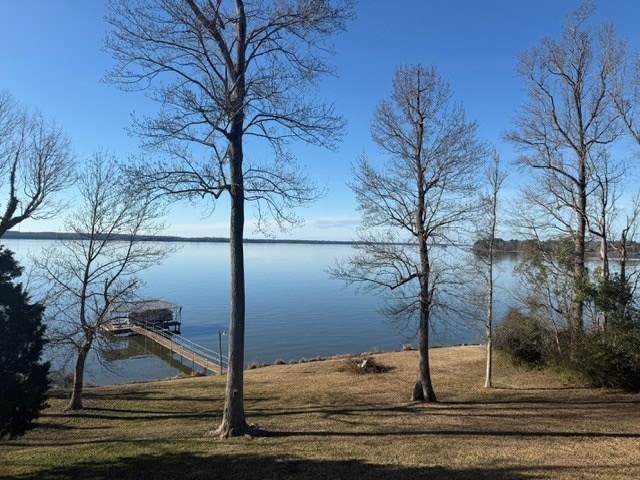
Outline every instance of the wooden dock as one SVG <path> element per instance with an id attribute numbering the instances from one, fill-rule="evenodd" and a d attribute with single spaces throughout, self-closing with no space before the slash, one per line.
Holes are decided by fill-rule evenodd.
<path id="1" fill-rule="evenodd" d="M 179 335 L 181 323 L 181 306 L 161 300 L 143 300 L 139 301 L 123 302 L 113 306 L 110 310 L 108 320 L 101 325 L 101 330 L 107 335 L 131 334 L 143 336 L 158 345 L 168 350 L 170 360 L 178 357 L 180 362 L 187 367 L 191 363 L 192 370 L 196 369 L 196 365 L 203 369 L 205 374 L 209 372 L 222 374 L 228 364 L 228 359 L 219 352 L 206 348 Z"/>
<path id="2" fill-rule="evenodd" d="M 225 365 L 226 361 L 225 357 L 216 352 L 212 351 L 181 337 L 175 337 L 170 333 L 140 325 L 131 325 L 129 328 L 132 333 L 142 335 L 169 350 L 172 355 L 174 354 L 180 356 L 183 363 L 186 361 L 199 366 L 207 372 L 222 374 L 226 369 Z"/>

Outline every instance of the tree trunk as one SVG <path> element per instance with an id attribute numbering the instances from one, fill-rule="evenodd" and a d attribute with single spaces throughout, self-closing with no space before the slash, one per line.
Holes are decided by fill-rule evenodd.
<path id="1" fill-rule="evenodd" d="M 626 270 L 626 266 L 628 257 L 627 240 L 627 235 L 628 229 L 624 229 L 621 234 L 620 243 L 619 241 L 620 247 L 620 262 L 619 260 L 620 268 L 620 278 L 623 283 L 627 282 Z"/>
<path id="2" fill-rule="evenodd" d="M 606 238 L 606 234 L 605 232 L 601 238 L 600 247 L 601 267 L 602 273 L 601 271 L 601 276 L 602 280 L 608 280 L 610 275 L 609 262 L 609 257 L 608 250 L 609 248 L 608 243 L 608 239 Z"/>
<path id="3" fill-rule="evenodd" d="M 601 238 L 600 246 L 601 268 L 601 283 L 604 287 L 609 280 L 610 276 L 609 263 L 608 246 L 608 242 L 606 234 L 606 230 L 604 227 L 604 221 L 602 230 L 603 234 Z M 597 325 L 598 328 L 604 330 L 608 322 L 608 312 L 604 311 L 600 312 L 598 321 L 599 325 Z"/>
<path id="4" fill-rule="evenodd" d="M 494 287 L 493 276 L 493 246 L 491 246 L 489 265 L 489 286 L 487 312 L 486 335 L 486 344 L 487 356 L 486 365 L 485 388 L 491 388 L 492 384 L 492 338 L 493 308 L 493 291 Z"/>
<path id="5" fill-rule="evenodd" d="M 492 388 L 492 337 L 491 326 L 487 326 L 487 342 L 486 346 L 487 356 L 486 369 L 485 384 L 485 388 Z"/>
<path id="6" fill-rule="evenodd" d="M 25 218 L 20 217 L 15 219 L 14 215 L 19 204 L 18 200 L 13 193 L 14 189 L 13 187 L 13 183 L 11 183 L 11 193 L 6 205 L 5 211 L 0 220 L 0 239 L 6 234 L 6 232 L 15 226 Z M 15 182 L 15 172 L 12 172 L 11 177 L 11 182 Z"/>
<path id="7" fill-rule="evenodd" d="M 490 177 L 492 185 L 491 210 L 491 220 L 489 244 L 488 259 L 488 288 L 486 330 L 486 348 L 487 352 L 485 382 L 485 388 L 490 388 L 492 384 L 492 339 L 493 333 L 492 328 L 493 324 L 494 280 L 494 262 L 496 235 L 497 217 L 498 191 L 501 184 L 499 166 L 496 159 L 494 162 L 495 173 Z"/>
<path id="8" fill-rule="evenodd" d="M 412 401 L 437 402 L 430 375 L 429 352 L 429 320 L 432 298 L 430 288 L 430 282 L 431 266 L 427 241 L 427 234 L 425 230 L 425 212 L 426 190 L 425 170 L 423 163 L 424 124 L 425 120 L 421 106 L 421 80 L 420 69 L 417 73 L 417 90 L 416 101 L 418 116 L 415 120 L 415 125 L 417 129 L 415 163 L 417 182 L 417 199 L 415 217 L 415 229 L 417 233 L 418 246 L 420 259 L 420 270 L 419 281 L 420 285 L 419 300 L 420 315 L 419 324 L 419 375 L 413 390 Z"/>
<path id="9" fill-rule="evenodd" d="M 69 404 L 68 405 L 67 410 L 79 410 L 83 409 L 83 403 L 82 399 L 84 372 L 86 359 L 90 350 L 90 344 L 85 344 L 78 353 L 74 373 L 74 379 L 72 392 Z"/>
<path id="10" fill-rule="evenodd" d="M 578 348 L 584 327 L 584 290 L 586 278 L 585 257 L 586 221 L 587 204 L 586 183 L 586 159 L 580 158 L 578 187 L 576 211 L 577 217 L 577 228 L 574 240 L 574 256 L 573 260 L 574 280 L 571 319 L 571 323 L 569 327 L 570 333 L 570 355 L 572 359 L 577 359 Z"/>
<path id="11" fill-rule="evenodd" d="M 244 104 L 246 97 L 245 70 L 246 64 L 246 21 L 243 0 L 235 0 L 237 20 L 235 24 L 235 63 L 226 65 L 235 87 L 229 92 L 233 115 L 230 132 L 227 137 L 228 141 L 228 153 L 231 183 L 230 188 L 231 205 L 230 220 L 230 248 L 231 302 L 229 340 L 229 356 L 224 408 L 222 422 L 215 432 L 219 436 L 225 438 L 243 435 L 251 430 L 245 419 L 244 404 L 244 353 L 245 331 L 245 288 L 243 238 L 244 226 L 244 203 L 245 199 L 243 169 Z"/>
<path id="12" fill-rule="evenodd" d="M 432 384 L 430 375 L 429 352 L 429 311 L 421 305 L 419 332 L 419 375 L 414 387 L 412 398 L 413 401 L 431 402 L 436 402 L 437 400 Z"/>
<path id="13" fill-rule="evenodd" d="M 229 145 L 231 180 L 230 254 L 231 292 L 231 303 L 229 341 L 229 358 L 224 408 L 222 422 L 214 433 L 224 438 L 245 435 L 250 429 L 245 419 L 243 395 L 245 317 L 245 289 L 244 266 L 243 238 L 244 220 L 244 196 L 242 163 L 243 155 L 241 137 L 237 136 Z"/>
<path id="14" fill-rule="evenodd" d="M 431 305 L 430 278 L 430 265 L 428 248 L 424 237 L 424 233 L 421 230 L 418 237 L 421 261 L 420 292 L 419 291 L 420 305 L 419 334 L 419 375 L 413 390 L 412 401 L 436 402 L 437 400 L 432 384 L 430 374 L 429 351 L 429 321 Z M 423 214 L 423 206 L 419 205 L 417 216 L 421 219 Z"/>

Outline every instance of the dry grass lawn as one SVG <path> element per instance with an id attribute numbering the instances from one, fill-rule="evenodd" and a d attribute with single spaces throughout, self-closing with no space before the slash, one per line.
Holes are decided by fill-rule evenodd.
<path id="1" fill-rule="evenodd" d="M 178 379 L 91 389 L 87 391 L 84 413 L 65 413 L 65 395 L 53 397 L 37 429 L 16 441 L 0 442 L 0 479 L 233 479 L 338 478 L 375 479 L 509 479 L 640 478 L 640 396 L 568 385 L 549 373 L 513 367 L 502 360 L 497 361 L 494 390 L 483 389 L 483 348 L 472 346 L 432 350 L 434 382 L 440 402 L 432 406 L 407 402 L 417 367 L 417 352 L 397 352 L 375 355 L 375 361 L 393 368 L 387 373 L 359 375 L 344 370 L 344 359 L 267 367 L 246 372 L 246 410 L 248 419 L 270 434 L 263 437 L 222 440 L 203 435 L 218 424 L 223 403 L 224 379 L 220 377 Z"/>

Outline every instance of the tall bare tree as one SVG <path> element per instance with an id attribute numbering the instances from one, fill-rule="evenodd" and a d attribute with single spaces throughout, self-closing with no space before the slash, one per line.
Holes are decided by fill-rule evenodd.
<path id="1" fill-rule="evenodd" d="M 58 240 L 33 261 L 44 282 L 48 292 L 45 302 L 49 319 L 52 342 L 71 346 L 76 356 L 72 394 L 68 409 L 81 409 L 86 358 L 98 340 L 98 333 L 109 318 L 109 310 L 120 303 L 131 299 L 142 282 L 136 274 L 161 260 L 167 253 L 166 247 L 150 242 L 141 241 L 141 236 L 157 234 L 162 226 L 158 221 L 161 213 L 146 193 L 134 192 L 121 174 L 122 170 L 113 157 L 105 153 L 95 153 L 78 179 L 79 201 L 77 208 L 70 213 L 65 221 L 65 230 L 75 236 Z"/>
<path id="2" fill-rule="evenodd" d="M 430 323 L 435 310 L 442 306 L 438 297 L 445 279 L 446 267 L 438 253 L 437 246 L 451 244 L 457 231 L 477 208 L 477 203 L 472 200 L 478 174 L 487 153 L 485 145 L 476 138 L 477 124 L 467 121 L 462 107 L 453 103 L 449 86 L 439 75 L 435 67 L 416 66 L 400 67 L 394 74 L 391 97 L 381 102 L 375 111 L 371 127 L 372 138 L 386 156 L 378 167 L 363 157 L 354 169 L 355 178 L 351 186 L 355 193 L 362 220 L 358 253 L 332 269 L 331 274 L 350 283 L 356 282 L 387 293 L 388 306 L 385 312 L 395 317 L 418 319 L 419 357 L 419 372 L 411 398 L 417 401 L 437 401 L 431 380 L 428 348 Z"/>
<path id="3" fill-rule="evenodd" d="M 513 129 L 506 133 L 506 138 L 522 151 L 522 155 L 517 162 L 534 175 L 536 186 L 525 194 L 529 212 L 537 217 L 526 219 L 528 233 L 535 236 L 542 232 L 558 236 L 570 236 L 573 240 L 572 280 L 573 288 L 569 326 L 573 348 L 583 329 L 584 318 L 584 297 L 582 291 L 587 279 L 585 263 L 588 226 L 588 201 L 593 190 L 590 184 L 590 172 L 596 151 L 612 145 L 622 134 L 617 111 L 609 93 L 616 79 L 619 63 L 617 43 L 613 26 L 605 24 L 597 28 L 591 26 L 589 21 L 594 9 L 593 2 L 587 2 L 570 15 L 565 25 L 560 39 L 544 38 L 538 46 L 524 52 L 519 58 L 518 73 L 527 89 L 528 99 L 516 116 Z"/>
<path id="4" fill-rule="evenodd" d="M 73 180 L 73 158 L 68 137 L 56 124 L 46 121 L 40 113 L 23 107 L 6 91 L 0 91 L 0 190 L 6 198 L 0 218 L 0 237 L 20 223 L 28 218 L 43 219 L 54 217 L 60 213 L 61 205 L 55 198 L 56 194 L 67 187 Z"/>
<path id="5" fill-rule="evenodd" d="M 281 227 L 297 221 L 290 208 L 311 201 L 317 193 L 299 172 L 286 148 L 289 141 L 301 141 L 321 146 L 333 146 L 343 126 L 343 120 L 334 114 L 332 107 L 316 100 L 309 92 L 320 76 L 334 72 L 326 60 L 331 48 L 327 38 L 344 30 L 346 22 L 353 15 L 351 0 L 295 0 L 276 2 L 257 0 L 111 0 L 108 21 L 113 28 L 106 40 L 106 47 L 114 56 L 117 65 L 107 78 L 124 89 L 146 89 L 150 97 L 160 103 L 161 109 L 156 116 L 139 120 L 133 129 L 144 138 L 148 147 L 165 149 L 176 161 L 143 166 L 135 172 L 147 188 L 181 198 L 208 198 L 213 202 L 226 193 L 230 199 L 230 236 L 231 304 L 229 336 L 229 365 L 223 419 L 216 433 L 224 437 L 241 435 L 250 430 L 244 415 L 243 371 L 244 365 L 245 296 L 243 243 L 246 201 L 252 201 L 261 220 L 269 213 Z M 260 163 L 245 158 L 246 141 L 251 138 L 265 140 L 272 147 L 273 160 Z"/>
<path id="6" fill-rule="evenodd" d="M 481 225 L 478 230 L 480 245 L 479 257 L 481 274 L 484 290 L 483 295 L 485 303 L 485 327 L 486 349 L 487 353 L 486 360 L 485 388 L 490 388 L 492 384 L 493 360 L 493 339 L 495 283 L 496 275 L 495 271 L 496 249 L 496 235 L 498 226 L 500 198 L 500 193 L 507 175 L 505 171 L 501 169 L 499 155 L 494 151 L 492 162 L 487 168 L 485 177 L 487 184 L 481 198 L 484 212 L 480 217 Z"/>

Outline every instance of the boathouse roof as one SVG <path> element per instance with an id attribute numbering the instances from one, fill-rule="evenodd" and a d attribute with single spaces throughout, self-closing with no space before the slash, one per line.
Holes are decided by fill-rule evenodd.
<path id="1" fill-rule="evenodd" d="M 121 314 L 144 312 L 147 311 L 167 309 L 169 310 L 180 309 L 180 305 L 161 300 L 143 300 L 139 301 L 123 302 L 116 305 L 110 310 L 114 313 Z"/>

